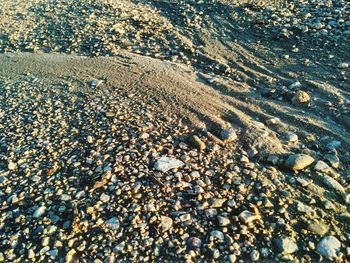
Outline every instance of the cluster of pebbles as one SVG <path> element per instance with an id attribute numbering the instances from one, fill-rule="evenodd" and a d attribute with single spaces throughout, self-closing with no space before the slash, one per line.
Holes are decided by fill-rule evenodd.
<path id="1" fill-rule="evenodd" d="M 323 0 L 304 0 L 302 1 L 275 1 L 279 3 L 277 4 L 270 5 L 269 2 L 262 6 L 251 4 L 245 9 L 246 13 L 253 15 L 255 23 L 261 25 L 273 28 L 276 32 L 278 37 L 287 38 L 302 34 L 311 36 L 317 38 L 324 38 L 335 41 L 342 40 L 350 37 L 350 5 L 349 1 L 339 0 L 341 1 Z"/>
<path id="2" fill-rule="evenodd" d="M 108 0 L 94 1 L 58 0 L 54 1 L 29 1 L 23 8 L 13 8 L 7 7 L 0 15 L 0 25 L 2 31 L 0 37 L 0 53 L 14 50 L 36 52 L 57 52 L 97 56 L 116 55 L 120 49 L 124 49 L 161 58 L 170 57 L 170 53 L 179 49 L 176 31 L 168 20 L 160 16 L 158 11 L 144 4 L 134 4 L 129 1 L 112 1 Z M 19 6 L 24 5 L 19 2 Z"/>
<path id="3" fill-rule="evenodd" d="M 1 133 L 0 146 L 0 262 L 23 262 L 27 260 L 39 262 L 74 261 L 79 259 L 83 262 L 115 262 L 119 260 L 155 261 L 168 260 L 211 260 L 234 262 L 270 260 L 299 260 L 304 263 L 324 259 L 345 261 L 350 257 L 349 211 L 350 197 L 349 193 L 350 175 L 346 176 L 345 165 L 350 157 L 340 150 L 340 142 L 329 138 L 304 144 L 298 142 L 298 135 L 291 132 L 283 135 L 284 142 L 290 146 L 291 153 L 285 156 L 269 156 L 265 162 L 259 161 L 259 151 L 241 148 L 240 135 L 230 128 L 216 136 L 208 132 L 196 132 L 182 123 L 177 117 L 166 116 L 157 109 L 157 102 L 145 105 L 137 94 L 126 94 L 116 88 L 111 89 L 98 79 L 85 84 L 68 80 L 53 83 L 27 74 L 14 81 L 0 80 L 0 129 Z"/>

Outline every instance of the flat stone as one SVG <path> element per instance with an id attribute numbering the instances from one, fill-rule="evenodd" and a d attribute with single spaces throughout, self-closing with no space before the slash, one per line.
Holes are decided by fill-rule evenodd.
<path id="1" fill-rule="evenodd" d="M 239 218 L 244 224 L 248 224 L 256 220 L 258 220 L 262 217 L 259 215 L 257 215 L 247 210 L 246 210 L 242 212 L 241 212 L 238 217 L 239 217 Z"/>
<path id="2" fill-rule="evenodd" d="M 171 229 L 173 225 L 173 221 L 172 218 L 165 216 L 161 216 L 160 221 L 160 226 L 162 230 L 162 232 L 165 232 Z"/>
<path id="3" fill-rule="evenodd" d="M 174 158 L 171 158 L 164 156 L 157 160 L 154 166 L 155 169 L 162 172 L 166 172 L 172 169 L 177 168 L 184 166 L 184 163 L 181 161 Z"/>
<path id="4" fill-rule="evenodd" d="M 343 69 L 345 69 L 349 67 L 349 64 L 344 62 L 338 64 L 338 68 Z"/>
<path id="5" fill-rule="evenodd" d="M 211 202 L 210 207 L 213 208 L 218 208 L 223 207 L 221 206 L 225 203 L 226 199 L 224 198 L 214 198 L 216 199 L 212 199 Z"/>
<path id="6" fill-rule="evenodd" d="M 308 228 L 310 231 L 318 235 L 323 236 L 329 231 L 329 226 L 321 222 L 311 222 L 310 224 L 309 222 Z"/>
<path id="7" fill-rule="evenodd" d="M 316 248 L 318 253 L 330 260 L 336 259 L 340 250 L 341 246 L 341 243 L 336 237 L 332 236 L 326 236 L 318 243 L 317 248 Z"/>
<path id="8" fill-rule="evenodd" d="M 44 206 L 40 206 L 42 207 L 37 208 L 33 215 L 34 218 L 38 218 L 42 216 L 46 211 L 46 207 Z"/>
<path id="9" fill-rule="evenodd" d="M 288 238 L 278 238 L 274 240 L 277 246 L 279 252 L 285 254 L 291 254 L 295 253 L 298 249 L 298 247 L 297 245 L 292 239 Z"/>
<path id="10" fill-rule="evenodd" d="M 317 161 L 317 162 L 314 167 L 315 170 L 322 173 L 328 173 L 330 170 L 330 168 L 328 164 L 322 161 Z"/>
<path id="11" fill-rule="evenodd" d="M 229 129 L 225 129 L 221 131 L 220 136 L 221 139 L 226 142 L 230 142 L 235 140 L 237 139 L 237 135 L 235 130 L 231 128 Z"/>
<path id="12" fill-rule="evenodd" d="M 341 184 L 331 177 L 327 175 L 322 175 L 323 179 L 323 182 L 330 188 L 341 194 L 343 194 L 345 193 L 345 189 L 344 188 Z"/>
<path id="13" fill-rule="evenodd" d="M 304 154 L 294 154 L 290 156 L 289 156 L 285 162 L 285 166 L 292 170 L 296 171 L 301 170 L 309 166 L 314 162 L 314 158 L 308 155 Z"/>
<path id="14" fill-rule="evenodd" d="M 219 225 L 222 226 L 226 226 L 230 224 L 231 223 L 229 218 L 220 216 L 217 217 Z"/>
<path id="15" fill-rule="evenodd" d="M 191 220 L 191 215 L 189 214 L 184 214 L 179 217 L 179 218 L 181 222 L 185 222 Z"/>

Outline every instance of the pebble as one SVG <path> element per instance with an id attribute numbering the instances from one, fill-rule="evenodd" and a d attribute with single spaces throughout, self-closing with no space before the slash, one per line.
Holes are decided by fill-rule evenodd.
<path id="1" fill-rule="evenodd" d="M 36 209 L 33 215 L 34 218 L 38 218 L 42 216 L 46 211 L 46 207 L 44 206 L 40 206 L 40 207 Z"/>
<path id="2" fill-rule="evenodd" d="M 344 62 L 338 64 L 338 68 L 343 69 L 347 69 L 349 66 L 349 64 Z"/>
<path id="3" fill-rule="evenodd" d="M 301 88 L 302 86 L 302 84 L 298 81 L 297 81 L 293 83 L 288 86 L 289 89 Z"/>
<path id="4" fill-rule="evenodd" d="M 110 196 L 104 193 L 102 193 L 100 197 L 100 199 L 103 203 L 107 203 L 110 199 Z"/>
<path id="5" fill-rule="evenodd" d="M 195 250 L 200 248 L 202 244 L 201 240 L 199 238 L 195 237 L 190 237 L 187 241 L 187 243 L 190 249 Z"/>
<path id="6" fill-rule="evenodd" d="M 330 260 L 334 260 L 337 259 L 338 255 L 339 252 L 341 247 L 341 243 L 336 237 L 332 236 L 325 236 L 317 245 L 317 252 L 321 254 L 323 256 Z"/>
<path id="7" fill-rule="evenodd" d="M 225 203 L 227 199 L 223 198 L 216 198 L 212 200 L 210 206 L 212 208 L 218 208 L 222 207 L 224 203 Z"/>
<path id="8" fill-rule="evenodd" d="M 283 135 L 283 139 L 288 142 L 291 143 L 297 142 L 298 140 L 298 135 L 292 132 L 285 132 Z"/>
<path id="9" fill-rule="evenodd" d="M 329 231 L 329 226 L 327 224 L 320 222 L 310 222 L 308 225 L 308 229 L 314 233 L 318 235 L 323 236 Z"/>
<path id="10" fill-rule="evenodd" d="M 314 167 L 315 170 L 322 173 L 328 173 L 330 170 L 330 168 L 328 164 L 323 161 L 317 161 L 317 162 Z"/>
<path id="11" fill-rule="evenodd" d="M 189 214 L 184 214 L 179 217 L 179 218 L 181 222 L 184 222 L 192 220 L 191 219 L 191 215 Z"/>
<path id="12" fill-rule="evenodd" d="M 17 169 L 17 164 L 13 162 L 10 161 L 8 164 L 8 168 L 11 172 L 12 171 Z"/>
<path id="13" fill-rule="evenodd" d="M 113 217 L 111 218 L 106 221 L 105 222 L 106 226 L 112 230 L 118 230 L 120 226 L 120 222 L 119 221 L 116 217 Z"/>
<path id="14" fill-rule="evenodd" d="M 221 140 L 226 141 L 224 142 L 229 142 L 233 141 L 237 139 L 237 135 L 235 130 L 231 128 L 229 129 L 224 129 L 221 131 L 220 136 Z"/>
<path id="15" fill-rule="evenodd" d="M 219 240 L 224 241 L 225 237 L 223 233 L 222 232 L 217 230 L 214 230 L 210 232 L 210 236 L 211 236 Z"/>
<path id="16" fill-rule="evenodd" d="M 340 194 L 345 194 L 345 190 L 343 186 L 334 179 L 331 177 L 327 175 L 322 175 L 323 181 L 328 187 L 336 191 Z"/>
<path id="17" fill-rule="evenodd" d="M 250 253 L 250 257 L 253 262 L 259 261 L 260 257 L 260 252 L 258 250 L 254 250 Z"/>
<path id="18" fill-rule="evenodd" d="M 311 165 L 314 161 L 314 158 L 308 155 L 304 154 L 292 154 L 294 155 L 290 155 L 285 162 L 285 166 L 290 169 L 295 171 L 302 170 L 307 167 Z"/>
<path id="19" fill-rule="evenodd" d="M 336 169 L 337 168 L 339 168 L 340 162 L 340 161 L 339 157 L 333 154 L 326 154 L 324 157 L 330 164 L 332 167 Z"/>
<path id="20" fill-rule="evenodd" d="M 220 216 L 217 217 L 219 225 L 222 226 L 226 226 L 230 224 L 231 223 L 229 218 Z"/>
<path id="21" fill-rule="evenodd" d="M 238 217 L 239 217 L 239 218 L 244 224 L 248 224 L 256 220 L 258 220 L 262 217 L 259 215 L 257 215 L 247 210 L 245 210 L 240 213 Z"/>
<path id="22" fill-rule="evenodd" d="M 161 216 L 160 221 L 160 225 L 163 233 L 164 232 L 165 232 L 171 229 L 173 225 L 173 221 L 172 218 L 165 216 Z"/>
<path id="23" fill-rule="evenodd" d="M 295 253 L 298 249 L 298 247 L 297 245 L 292 239 L 288 238 L 278 238 L 274 240 L 277 246 L 279 252 L 285 254 L 291 254 Z"/>
<path id="24" fill-rule="evenodd" d="M 307 92 L 303 91 L 299 91 L 293 96 L 292 101 L 295 104 L 302 104 L 310 101 L 311 99 L 310 95 Z"/>
<path id="25" fill-rule="evenodd" d="M 90 87 L 92 88 L 96 88 L 100 86 L 103 82 L 103 80 L 93 79 L 95 80 L 91 80 L 90 83 Z"/>
<path id="26" fill-rule="evenodd" d="M 163 156 L 158 160 L 157 160 L 154 166 L 155 169 L 164 173 L 172 169 L 178 168 L 184 166 L 184 163 L 181 161 L 174 158 L 170 158 L 165 156 Z"/>
<path id="27" fill-rule="evenodd" d="M 206 148 L 206 146 L 204 142 L 196 135 L 189 137 L 189 142 L 192 146 L 200 151 L 204 151 Z"/>

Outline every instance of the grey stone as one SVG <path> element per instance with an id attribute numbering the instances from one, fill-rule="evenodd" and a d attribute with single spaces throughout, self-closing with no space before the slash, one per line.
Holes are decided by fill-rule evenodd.
<path id="1" fill-rule="evenodd" d="M 160 226 L 162 230 L 162 232 L 165 232 L 171 229 L 173 225 L 173 221 L 172 218 L 165 216 L 161 216 L 160 221 Z"/>
<path id="2" fill-rule="evenodd" d="M 291 254 L 295 253 L 298 249 L 298 247 L 297 245 L 292 239 L 288 238 L 278 238 L 274 240 L 277 246 L 279 252 L 285 254 Z"/>
<path id="3" fill-rule="evenodd" d="M 310 222 L 308 225 L 308 229 L 312 232 L 318 235 L 323 236 L 329 231 L 329 226 L 324 223 L 320 222 Z"/>
<path id="4" fill-rule="evenodd" d="M 164 156 L 157 160 L 154 166 L 155 169 L 160 171 L 162 172 L 166 172 L 172 169 L 177 168 L 184 166 L 184 163 L 181 161 L 174 158 L 171 158 Z"/>
<path id="5" fill-rule="evenodd" d="M 292 170 L 296 171 L 301 170 L 309 166 L 314 162 L 314 158 L 308 155 L 304 154 L 294 154 L 290 156 L 289 156 L 285 162 L 285 166 Z"/>
<path id="6" fill-rule="evenodd" d="M 341 247 L 341 243 L 336 237 L 332 236 L 326 236 L 319 242 L 316 249 L 317 249 L 317 252 L 324 256 L 328 259 L 332 260 L 337 258 Z"/>

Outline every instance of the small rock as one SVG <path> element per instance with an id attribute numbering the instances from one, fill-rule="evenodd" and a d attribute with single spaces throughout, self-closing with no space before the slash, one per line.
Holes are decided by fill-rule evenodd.
<path id="1" fill-rule="evenodd" d="M 309 222 L 308 228 L 310 231 L 318 235 L 323 236 L 328 232 L 329 228 L 329 226 L 321 222 L 311 222 L 310 224 Z"/>
<path id="2" fill-rule="evenodd" d="M 278 238 L 274 240 L 277 246 L 279 252 L 285 254 L 291 254 L 295 253 L 298 249 L 298 247 L 297 245 L 292 239 L 288 238 Z"/>
<path id="3" fill-rule="evenodd" d="M 341 245 L 340 241 L 335 237 L 333 236 L 326 236 L 319 242 L 316 249 L 317 249 L 318 253 L 330 260 L 336 259 L 338 256 L 338 252 L 340 251 Z"/>
<path id="4" fill-rule="evenodd" d="M 258 250 L 254 250 L 250 253 L 250 257 L 253 262 L 258 261 L 260 257 L 260 254 Z"/>
<path id="5" fill-rule="evenodd" d="M 274 125 L 282 123 L 281 122 L 279 118 L 276 117 L 266 120 L 266 124 L 269 125 Z"/>
<path id="6" fill-rule="evenodd" d="M 110 196 L 103 193 L 102 193 L 100 197 L 100 199 L 103 203 L 107 203 L 110 199 Z"/>
<path id="7" fill-rule="evenodd" d="M 295 104 L 300 104 L 305 103 L 310 101 L 311 99 L 308 93 L 304 91 L 299 91 L 293 96 L 292 101 Z"/>
<path id="8" fill-rule="evenodd" d="M 232 254 L 228 255 L 227 259 L 229 263 L 235 263 L 237 259 L 236 255 L 235 254 Z"/>
<path id="9" fill-rule="evenodd" d="M 179 217 L 179 218 L 181 222 L 185 222 L 191 220 L 191 215 L 189 214 L 184 214 Z"/>
<path id="10" fill-rule="evenodd" d="M 162 230 L 162 232 L 165 232 L 171 229 L 173 225 L 173 221 L 172 218 L 165 216 L 161 216 L 160 221 L 160 226 Z"/>
<path id="11" fill-rule="evenodd" d="M 324 156 L 326 160 L 330 163 L 332 167 L 336 169 L 337 168 L 339 167 L 340 161 L 339 157 L 334 154 L 327 154 Z"/>
<path id="12" fill-rule="evenodd" d="M 202 151 L 206 149 L 206 146 L 204 142 L 196 135 L 189 137 L 189 142 L 192 146 L 200 151 Z"/>
<path id="13" fill-rule="evenodd" d="M 17 170 L 17 164 L 11 161 L 8 163 L 8 169 L 11 171 L 15 170 L 16 168 Z"/>
<path id="14" fill-rule="evenodd" d="M 105 221 L 106 226 L 112 230 L 118 230 L 120 226 L 120 222 L 119 221 L 116 217 L 113 217 L 109 219 L 110 220 Z"/>
<path id="15" fill-rule="evenodd" d="M 212 199 L 211 202 L 210 207 L 213 208 L 218 208 L 222 207 L 222 206 L 226 200 L 225 198 L 214 198 L 216 199 Z"/>
<path id="16" fill-rule="evenodd" d="M 220 216 L 217 217 L 219 225 L 222 226 L 226 226 L 230 224 L 231 223 L 229 218 L 224 217 Z"/>
<path id="17" fill-rule="evenodd" d="M 342 69 L 346 69 L 350 66 L 348 65 L 350 64 L 346 63 L 342 62 L 344 63 L 339 63 L 338 66 L 338 68 Z"/>
<path id="18" fill-rule="evenodd" d="M 262 217 L 261 216 L 253 213 L 247 210 L 246 210 L 242 212 L 241 212 L 238 217 L 239 217 L 239 218 L 244 224 L 248 224 L 256 220 L 258 220 Z"/>
<path id="19" fill-rule="evenodd" d="M 281 136 L 283 136 L 283 140 L 285 140 L 285 141 L 290 143 L 297 142 L 298 140 L 298 135 L 292 132 L 288 132 L 290 131 L 286 132 Z"/>
<path id="20" fill-rule="evenodd" d="M 188 245 L 190 249 L 195 250 L 201 247 L 201 243 L 202 244 L 200 239 L 196 237 L 190 237 L 187 242 Z"/>
<path id="21" fill-rule="evenodd" d="M 237 135 L 235 130 L 231 128 L 229 129 L 225 129 L 221 131 L 220 136 L 222 140 L 226 142 L 230 142 L 235 140 L 237 139 Z"/>
<path id="22" fill-rule="evenodd" d="M 28 252 L 28 258 L 31 259 L 35 258 L 35 251 L 34 253 L 33 249 L 29 249 Z"/>
<path id="23" fill-rule="evenodd" d="M 214 248 L 215 249 L 211 249 L 210 251 L 211 255 L 214 259 L 216 259 L 220 257 L 220 251 L 219 250 Z"/>
<path id="24" fill-rule="evenodd" d="M 91 136 L 87 136 L 87 142 L 90 144 L 92 144 L 94 141 L 93 137 Z"/>
<path id="25" fill-rule="evenodd" d="M 33 215 L 34 218 L 38 218 L 42 216 L 46 211 L 46 207 L 44 206 L 40 206 L 42 207 L 37 208 Z"/>
<path id="26" fill-rule="evenodd" d="M 218 239 L 222 241 L 224 241 L 225 237 L 223 233 L 222 232 L 217 230 L 214 230 L 210 232 L 210 236 L 211 236 Z"/>
<path id="27" fill-rule="evenodd" d="M 288 86 L 289 89 L 292 89 L 299 88 L 303 85 L 298 81 L 295 82 Z"/>
<path id="28" fill-rule="evenodd" d="M 285 166 L 295 171 L 300 170 L 302 170 L 310 165 L 314 162 L 314 158 L 311 157 L 311 156 L 304 154 L 294 154 L 290 156 L 289 156 L 285 163 Z"/>
<path id="29" fill-rule="evenodd" d="M 73 249 L 72 249 L 66 254 L 65 261 L 67 263 L 71 263 L 75 262 L 74 257 L 76 253 L 77 252 Z"/>
<path id="30" fill-rule="evenodd" d="M 103 80 L 99 80 L 95 79 L 96 80 L 91 80 L 90 83 L 90 87 L 92 88 L 96 88 L 102 84 L 103 82 Z"/>
<path id="31" fill-rule="evenodd" d="M 345 194 L 345 190 L 343 186 L 334 179 L 331 177 L 327 175 L 322 175 L 323 179 L 323 182 L 329 187 L 335 190 L 339 193 L 341 194 Z"/>
<path id="32" fill-rule="evenodd" d="M 347 205 L 350 205 L 350 193 L 346 193 L 345 195 L 344 193 L 344 200 Z"/>
<path id="33" fill-rule="evenodd" d="M 328 164 L 322 161 L 317 161 L 317 163 L 315 165 L 314 169 L 319 172 L 324 173 L 328 173 L 330 170 L 330 168 Z"/>
<path id="34" fill-rule="evenodd" d="M 166 172 L 172 169 L 184 166 L 184 164 L 182 161 L 164 156 L 157 160 L 154 166 L 155 169 L 162 172 Z"/>

